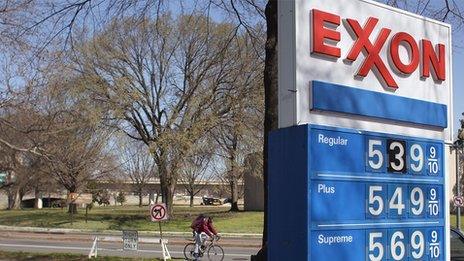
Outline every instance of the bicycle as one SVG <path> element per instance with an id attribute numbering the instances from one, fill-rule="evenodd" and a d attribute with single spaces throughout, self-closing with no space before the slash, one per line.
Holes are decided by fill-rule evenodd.
<path id="1" fill-rule="evenodd" d="M 207 241 L 202 245 L 200 246 L 198 256 L 196 259 L 194 256 L 195 244 L 194 242 L 186 244 L 184 248 L 184 255 L 187 261 L 188 260 L 196 260 L 201 259 L 204 255 L 205 257 L 205 252 L 208 259 L 208 260 L 215 261 L 222 261 L 224 258 L 224 252 L 223 248 L 219 245 L 218 246 L 217 242 L 220 238 L 218 237 L 216 238 L 212 238 L 214 239 L 207 242 Z M 206 245 L 204 244 L 206 243 L 208 244 Z"/>

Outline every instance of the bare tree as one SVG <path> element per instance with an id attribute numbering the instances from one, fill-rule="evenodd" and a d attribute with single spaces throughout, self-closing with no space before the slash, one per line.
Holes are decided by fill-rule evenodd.
<path id="1" fill-rule="evenodd" d="M 221 123 L 215 128 L 213 136 L 220 148 L 218 153 L 224 160 L 226 167 L 226 171 L 223 176 L 224 180 L 229 184 L 231 203 L 231 211 L 238 211 L 239 187 L 239 183 L 243 181 L 243 173 L 244 159 L 247 154 L 261 150 L 262 146 L 263 101 L 264 97 L 263 89 L 261 88 L 262 80 L 263 65 L 258 55 L 253 48 L 253 39 L 246 34 L 236 37 L 237 47 L 236 51 L 239 58 L 239 67 L 235 69 L 238 76 L 233 83 L 230 83 L 228 97 L 230 102 L 226 104 L 228 113 L 223 116 Z"/>
<path id="2" fill-rule="evenodd" d="M 37 185 L 39 180 L 45 177 L 53 177 L 62 186 L 70 192 L 77 192 L 92 177 L 98 176 L 111 165 L 110 157 L 104 151 L 108 137 L 110 133 L 99 125 L 100 118 L 98 112 L 98 107 L 89 104 L 87 99 L 77 98 L 73 93 L 73 89 L 78 82 L 74 79 L 50 74 L 51 77 L 47 85 L 40 88 L 30 89 L 26 88 L 17 94 L 10 106 L 3 108 L 0 120 L 2 146 L 9 149 L 19 156 L 18 160 L 13 161 L 14 173 L 17 184 L 23 184 L 18 189 L 19 195 L 24 194 L 20 188 L 26 188 L 26 180 Z M 39 190 L 35 189 L 36 196 L 40 195 Z M 64 73 L 60 71 L 55 73 Z"/>
<path id="3" fill-rule="evenodd" d="M 34 150 L 34 140 L 39 136 L 38 133 L 43 126 L 43 122 L 40 122 L 41 117 L 33 108 L 38 105 L 36 95 L 29 93 L 16 93 L 16 97 L 12 98 L 7 106 L 0 108 L 0 140 L 5 141 L 0 143 L 0 162 L 1 168 L 9 173 L 8 183 L 6 187 L 9 195 L 9 208 L 19 208 L 23 196 L 28 192 L 34 190 L 38 195 L 37 188 L 40 182 L 47 177 L 42 171 L 42 163 L 41 158 L 36 154 L 28 152 Z M 31 148 L 29 149 L 16 149 L 20 147 L 23 148 Z"/>
<path id="4" fill-rule="evenodd" d="M 445 21 L 455 26 L 455 32 L 460 30 L 464 24 L 463 6 L 459 4 L 459 1 L 449 0 L 445 0 L 437 2 L 420 0 L 382 0 L 386 4 L 392 6 L 415 13 L 424 16 L 429 17 L 441 21 Z"/>
<path id="5" fill-rule="evenodd" d="M 211 144 L 204 140 L 202 140 L 195 145 L 195 149 L 190 152 L 190 153 L 182 163 L 181 166 L 180 177 L 180 181 L 182 185 L 187 192 L 189 196 L 189 203 L 190 207 L 194 207 L 194 198 L 198 193 L 204 189 L 211 179 L 211 173 L 208 172 L 213 155 L 212 156 L 212 151 Z"/>
<path id="6" fill-rule="evenodd" d="M 81 48 L 77 57 L 78 70 L 87 81 L 88 91 L 92 93 L 94 99 L 107 106 L 108 118 L 130 137 L 143 142 L 149 147 L 155 161 L 160 177 L 163 200 L 170 210 L 178 176 L 178 168 L 183 158 L 197 139 L 214 126 L 225 112 L 221 110 L 222 103 L 226 102 L 227 83 L 234 80 L 231 75 L 235 65 L 229 50 L 235 31 L 229 24 L 217 24 L 202 16 L 192 15 L 179 16 L 175 19 L 166 14 L 153 21 L 145 20 L 141 22 L 132 20 L 116 21 L 101 34 Z"/>
<path id="7" fill-rule="evenodd" d="M 25 169 L 21 164 L 20 157 L 21 153 L 7 149 L 3 149 L 1 153 L 3 154 L 2 170 L 7 172 L 7 176 L 6 181 L 2 188 L 6 190 L 8 199 L 8 209 L 19 209 L 21 205 L 21 201 L 23 196 L 30 187 L 28 186 L 29 180 L 26 174 Z"/>
<path id="8" fill-rule="evenodd" d="M 139 207 L 143 207 L 143 196 L 146 192 L 146 188 L 150 180 L 153 180 L 155 177 L 156 166 L 147 148 L 144 144 L 140 142 L 130 141 L 124 141 L 124 144 L 121 145 L 121 158 L 122 178 L 125 180 L 128 176 L 135 188 L 139 199 Z"/>

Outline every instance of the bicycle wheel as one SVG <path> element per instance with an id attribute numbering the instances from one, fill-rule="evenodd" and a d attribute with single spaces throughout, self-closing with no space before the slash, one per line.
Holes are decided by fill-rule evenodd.
<path id="1" fill-rule="evenodd" d="M 209 260 L 214 261 L 222 261 L 224 258 L 224 251 L 222 247 L 218 245 L 212 245 L 208 248 L 207 255 Z"/>
<path id="2" fill-rule="evenodd" d="M 184 256 L 186 259 L 187 260 L 195 260 L 194 256 L 193 256 L 195 248 L 195 244 L 193 243 L 187 243 L 189 244 L 185 245 L 183 252 L 184 252 Z"/>

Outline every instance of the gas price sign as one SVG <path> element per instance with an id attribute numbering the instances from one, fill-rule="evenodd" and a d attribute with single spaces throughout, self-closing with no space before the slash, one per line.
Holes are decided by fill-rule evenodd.
<path id="1" fill-rule="evenodd" d="M 278 86 L 278 129 L 270 133 L 268 141 L 268 260 L 345 261 L 376 260 L 449 260 L 448 180 L 447 175 L 448 154 L 445 149 L 453 138 L 452 102 L 451 29 L 450 25 L 369 0 L 295 0 L 291 1 L 278 1 Z"/>
<path id="2" fill-rule="evenodd" d="M 328 260 L 340 260 L 340 253 L 350 253 L 349 260 L 443 260 L 443 237 L 444 215 L 443 142 L 377 133 L 357 132 L 344 129 L 331 129 L 320 127 L 312 127 L 309 131 L 309 141 L 311 145 L 309 154 L 310 178 L 310 201 L 309 218 L 311 222 L 310 251 L 313 261 L 324 257 Z"/>
<path id="3" fill-rule="evenodd" d="M 271 191 L 269 210 L 274 213 L 276 204 L 286 206 L 288 211 L 296 211 L 304 220 L 292 219 L 292 225 L 299 227 L 307 227 L 308 231 L 295 238 L 294 233 L 286 237 L 285 231 L 273 228 L 272 233 L 281 233 L 282 240 L 292 240 L 296 245 L 289 245 L 297 249 L 306 248 L 307 260 L 445 260 L 444 179 L 443 141 L 435 140 L 314 125 L 301 125 L 272 132 L 271 139 L 270 158 L 274 160 L 270 165 L 274 172 L 301 173 L 300 180 L 292 180 L 286 176 L 269 182 Z M 285 195 L 271 193 L 282 187 L 292 188 L 286 192 L 295 196 L 292 202 L 284 202 Z M 275 215 L 270 221 L 270 225 L 284 216 Z M 304 191 L 307 197 L 297 198 Z"/>

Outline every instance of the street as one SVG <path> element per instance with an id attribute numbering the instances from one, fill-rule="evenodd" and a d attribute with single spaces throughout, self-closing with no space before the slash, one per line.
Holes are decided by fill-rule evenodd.
<path id="1" fill-rule="evenodd" d="M 18 232 L 2 232 L 3 236 L 0 240 L 0 250 L 7 251 L 17 251 L 39 253 L 71 253 L 88 255 L 92 245 L 93 236 L 82 234 L 60 234 L 40 233 Z M 118 237 L 112 236 L 106 237 L 101 235 L 103 241 L 98 243 L 98 255 L 129 257 L 152 258 L 156 257 L 161 258 L 162 256 L 161 245 L 152 243 L 140 243 L 138 251 L 122 251 L 122 241 L 118 242 L 114 240 L 109 241 L 108 239 L 115 239 Z M 225 253 L 225 260 L 231 261 L 236 260 L 250 260 L 250 255 L 256 253 L 259 249 L 260 239 L 241 238 L 222 238 L 219 243 L 223 246 Z M 169 237 L 168 249 L 173 258 L 183 258 L 183 249 L 188 240 L 184 237 L 181 236 L 177 237 Z"/>

